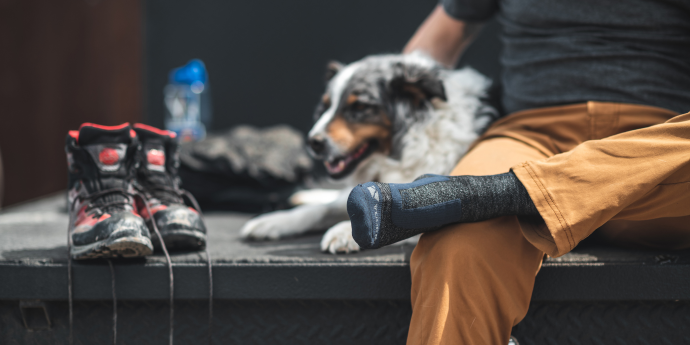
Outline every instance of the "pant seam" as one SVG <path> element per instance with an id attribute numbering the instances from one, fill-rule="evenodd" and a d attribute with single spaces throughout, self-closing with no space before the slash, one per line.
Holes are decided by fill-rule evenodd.
<path id="1" fill-rule="evenodd" d="M 690 181 L 683 181 L 681 182 L 662 183 L 660 183 L 656 186 L 665 186 L 672 185 L 685 184 L 690 183 Z"/>
<path id="2" fill-rule="evenodd" d="M 575 241 L 572 234 L 570 227 L 562 213 L 558 207 L 554 199 L 533 170 L 531 166 L 527 166 L 530 174 L 537 184 L 542 192 L 545 196 L 547 202 L 556 216 L 563 229 L 566 234 L 566 239 L 568 239 L 568 243 L 570 246 L 569 250 L 573 250 Z"/>
<path id="3" fill-rule="evenodd" d="M 526 169 L 537 186 L 539 188 L 552 211 L 556 216 L 556 218 L 565 232 L 567 241 L 569 246 L 570 246 L 569 251 L 574 248 L 574 241 L 570 227 L 560 211 L 553 198 L 543 185 L 540 180 L 536 175 L 528 161 L 525 165 Z"/>

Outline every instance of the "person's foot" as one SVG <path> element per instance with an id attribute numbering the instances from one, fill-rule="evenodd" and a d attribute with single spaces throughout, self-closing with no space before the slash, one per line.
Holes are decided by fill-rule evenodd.
<path id="1" fill-rule="evenodd" d="M 138 145 L 136 136 L 128 124 L 117 126 L 103 126 L 86 123 L 77 131 L 70 131 L 66 139 L 66 148 L 69 175 L 68 192 L 70 219 L 69 229 L 71 242 L 70 253 L 73 259 L 109 258 L 114 257 L 138 257 L 150 255 L 153 249 L 148 229 L 143 219 L 137 214 L 132 195 L 132 181 L 134 177 L 135 155 Z"/>
<path id="2" fill-rule="evenodd" d="M 457 176 L 423 175 L 411 183 L 393 184 L 370 182 L 356 186 L 349 195 L 347 209 L 351 220 L 353 238 L 362 248 L 374 249 L 403 240 L 424 232 L 435 230 L 445 225 L 460 222 L 476 222 L 506 215 L 522 215 L 539 216 L 538 212 L 525 188 L 512 172 L 502 174 L 485 176 Z"/>
<path id="3" fill-rule="evenodd" d="M 358 185 L 353 189 L 348 198 L 347 207 L 352 226 L 352 233 L 354 240 L 364 249 L 374 249 L 406 239 L 426 231 L 433 230 L 437 227 L 430 226 L 428 220 L 435 224 L 434 216 L 444 217 L 444 209 L 447 215 L 453 212 L 452 207 L 459 208 L 459 201 L 457 205 L 449 204 L 436 210 L 432 210 L 428 216 L 423 212 L 415 215 L 414 208 L 410 208 L 408 204 L 403 205 L 401 190 L 411 189 L 438 180 L 448 180 L 444 176 L 433 176 L 428 180 L 423 176 L 412 183 L 404 184 L 390 184 L 375 182 L 370 182 Z"/>
<path id="4" fill-rule="evenodd" d="M 137 172 L 136 188 L 145 196 L 145 200 L 138 200 L 140 213 L 151 229 L 155 221 L 167 249 L 185 249 L 198 250 L 206 247 L 206 229 L 202 219 L 197 210 L 186 205 L 183 197 L 185 193 L 180 187 L 180 179 L 178 175 L 179 160 L 178 145 L 174 132 L 162 130 L 142 124 L 135 124 L 134 128 L 142 145 L 138 155 L 140 163 Z M 160 241 L 155 232 L 151 230 L 154 247 L 160 247 Z"/>

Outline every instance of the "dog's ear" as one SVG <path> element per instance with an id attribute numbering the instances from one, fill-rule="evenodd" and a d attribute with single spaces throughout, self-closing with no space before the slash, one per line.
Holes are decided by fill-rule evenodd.
<path id="1" fill-rule="evenodd" d="M 389 84 L 389 88 L 393 96 L 403 98 L 410 99 L 415 106 L 419 106 L 425 101 L 429 101 L 434 98 L 438 98 L 444 101 L 448 100 L 447 99 L 444 86 L 437 70 L 429 69 L 413 66 L 409 66 L 402 63 L 397 63 L 394 67 L 394 74 Z"/>
<path id="2" fill-rule="evenodd" d="M 330 61 L 327 65 L 326 67 L 325 80 L 327 82 L 331 80 L 344 66 L 343 64 L 337 61 Z"/>

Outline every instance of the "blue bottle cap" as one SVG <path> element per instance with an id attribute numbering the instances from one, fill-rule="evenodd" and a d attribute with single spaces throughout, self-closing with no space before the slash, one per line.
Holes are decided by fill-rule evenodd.
<path id="1" fill-rule="evenodd" d="M 169 77 L 169 83 L 184 84 L 191 85 L 206 84 L 207 80 L 207 72 L 204 64 L 201 60 L 197 59 L 192 59 L 185 65 L 181 67 L 171 70 Z"/>

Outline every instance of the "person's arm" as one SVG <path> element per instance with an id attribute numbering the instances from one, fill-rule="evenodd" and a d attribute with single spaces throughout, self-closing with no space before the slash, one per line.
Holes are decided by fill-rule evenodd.
<path id="1" fill-rule="evenodd" d="M 405 54 L 418 50 L 427 54 L 439 62 L 447 67 L 453 67 L 457 62 L 461 54 L 464 50 L 471 42 L 482 27 L 484 23 L 476 22 L 470 22 L 458 20 L 448 15 L 440 3 L 432 12 L 422 24 L 407 44 L 403 50 Z"/>

